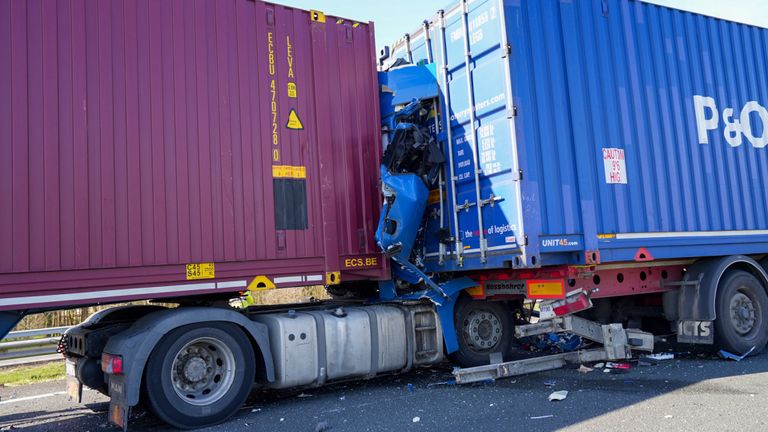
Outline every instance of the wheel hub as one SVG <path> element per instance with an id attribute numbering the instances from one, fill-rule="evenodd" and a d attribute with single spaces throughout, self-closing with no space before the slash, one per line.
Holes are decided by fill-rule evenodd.
<path id="1" fill-rule="evenodd" d="M 182 399 L 191 404 L 199 406 L 208 405 L 222 398 L 233 384 L 236 367 L 234 356 L 230 348 L 220 340 L 212 338 L 199 338 L 188 343 L 179 350 L 171 366 L 171 377 L 173 389 Z"/>
<path id="2" fill-rule="evenodd" d="M 738 333 L 743 335 L 749 333 L 754 329 L 757 318 L 756 315 L 756 309 L 752 299 L 743 293 L 739 292 L 732 297 L 730 304 L 730 317 L 735 329 Z"/>
<path id="3" fill-rule="evenodd" d="M 486 310 L 474 310 L 469 313 L 463 323 L 463 329 L 464 337 L 467 342 L 473 349 L 485 351 L 490 350 L 496 346 L 500 342 L 502 334 L 502 328 L 500 318 L 495 314 Z"/>
<path id="4" fill-rule="evenodd" d="M 183 370 L 184 372 L 184 378 L 189 381 L 195 383 L 200 381 L 206 376 L 207 368 L 206 361 L 199 357 L 195 357 L 188 360 L 184 366 Z"/>

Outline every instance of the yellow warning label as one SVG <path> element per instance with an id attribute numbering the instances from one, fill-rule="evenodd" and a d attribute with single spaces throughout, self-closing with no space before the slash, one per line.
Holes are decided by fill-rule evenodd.
<path id="1" fill-rule="evenodd" d="M 562 281 L 542 280 L 529 280 L 527 283 L 528 298 L 545 299 L 562 298 L 565 296 L 564 285 Z"/>
<path id="2" fill-rule="evenodd" d="M 306 167 L 302 166 L 272 166 L 273 178 L 292 179 L 306 179 Z"/>
<path id="3" fill-rule="evenodd" d="M 290 81 L 287 85 L 287 93 L 289 98 L 297 98 L 297 87 L 295 83 L 291 82 Z"/>
<path id="4" fill-rule="evenodd" d="M 303 130 L 304 128 L 302 123 L 298 115 L 295 110 L 296 109 L 291 109 L 289 116 L 288 122 L 286 126 L 288 129 L 297 130 Z"/>
<path id="5" fill-rule="evenodd" d="M 186 264 L 186 279 L 189 280 L 212 279 L 215 278 L 215 267 L 213 263 L 202 263 L 198 264 Z"/>

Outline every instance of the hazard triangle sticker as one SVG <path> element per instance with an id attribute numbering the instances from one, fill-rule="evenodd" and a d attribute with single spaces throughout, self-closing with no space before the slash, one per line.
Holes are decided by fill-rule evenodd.
<path id="1" fill-rule="evenodd" d="M 292 130 L 303 130 L 304 128 L 302 123 L 298 115 L 295 110 L 296 109 L 291 109 L 286 127 Z"/>

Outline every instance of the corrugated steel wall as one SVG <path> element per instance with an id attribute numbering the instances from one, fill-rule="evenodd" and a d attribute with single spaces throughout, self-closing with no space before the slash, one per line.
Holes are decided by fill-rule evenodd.
<path id="1" fill-rule="evenodd" d="M 0 273 L 11 273 L 168 265 L 203 262 L 238 262 L 323 257 L 328 270 L 339 270 L 339 255 L 376 253 L 373 237 L 379 204 L 375 174 L 379 158 L 378 110 L 372 25 L 327 18 L 327 22 L 313 22 L 306 11 L 250 0 L 65 0 L 0 0 Z M 276 230 L 273 166 L 305 168 L 308 229 Z M 297 113 L 304 130 L 287 128 L 291 109 Z M 289 93 L 288 84 L 295 85 L 295 98 Z M 280 260 L 272 267 L 279 272 Z"/>
<path id="2" fill-rule="evenodd" d="M 432 265 L 431 270 L 469 269 L 508 266 L 544 264 L 585 263 L 587 255 L 606 261 L 631 261 L 640 247 L 648 248 L 656 259 L 768 252 L 768 156 L 764 147 L 768 142 L 768 30 L 632 0 L 471 0 L 446 10 L 443 20 L 438 17 L 412 34 L 409 43 L 401 40 L 393 49 L 394 57 L 412 57 L 414 62 L 426 61 L 425 36 L 429 35 L 435 59 L 442 71 L 441 43 L 446 42 L 446 83 L 441 82 L 444 103 L 450 96 L 449 115 L 453 125 L 454 168 L 457 176 L 458 204 L 470 205 L 464 211 L 449 211 L 459 222 L 458 238 L 466 256 L 462 267 L 454 257 L 444 265 Z M 478 213 L 472 176 L 479 163 L 480 202 L 490 196 L 504 198 L 495 206 L 486 206 Z M 490 245 L 485 263 L 476 254 L 483 233 Z M 506 72 L 510 72 L 512 101 L 504 100 Z M 507 225 L 515 234 L 496 235 L 496 227 Z M 507 117 L 514 120 L 511 136 L 505 129 Z M 431 242 L 431 260 L 436 261 L 437 242 Z M 696 105 L 697 96 L 705 99 L 706 109 Z M 514 203 L 514 186 L 519 188 L 520 201 Z M 515 239 L 528 242 L 516 251 Z M 746 130 L 736 131 L 736 121 Z"/>
<path id="3" fill-rule="evenodd" d="M 528 169 L 537 180 L 541 207 L 542 233 L 565 234 L 584 231 L 585 235 L 627 233 L 761 230 L 768 228 L 768 197 L 764 179 L 768 173 L 768 160 L 764 149 L 753 146 L 744 136 L 742 145 L 734 148 L 726 142 L 723 110 L 733 107 L 737 119 L 749 100 L 768 106 L 768 30 L 635 1 L 618 0 L 604 1 L 571 1 L 510 2 L 508 7 L 510 36 L 517 42 L 512 63 L 516 97 L 525 111 L 518 121 L 518 137 L 528 150 Z M 694 96 L 714 97 L 718 107 L 719 128 L 708 132 L 708 144 L 699 143 Z M 605 181 L 602 149 L 625 150 L 627 184 L 609 184 Z M 750 118 L 754 136 L 765 136 L 767 127 L 754 112 Z M 571 199 L 578 188 L 579 200 Z"/>

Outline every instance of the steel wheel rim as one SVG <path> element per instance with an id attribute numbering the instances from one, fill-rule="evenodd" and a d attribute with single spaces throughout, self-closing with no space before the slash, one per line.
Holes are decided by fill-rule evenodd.
<path id="1" fill-rule="evenodd" d="M 753 331 L 756 327 L 760 318 L 757 313 L 757 309 L 752 298 L 743 292 L 739 291 L 731 298 L 729 309 L 729 314 L 734 330 L 741 335 L 746 335 Z"/>
<path id="2" fill-rule="evenodd" d="M 171 376 L 172 386 L 176 394 L 183 400 L 191 405 L 200 406 L 209 405 L 218 401 L 232 388 L 237 367 L 232 350 L 224 343 L 217 339 L 209 337 L 201 337 L 188 342 L 177 352 L 171 365 Z"/>
<path id="3" fill-rule="evenodd" d="M 476 351 L 487 351 L 493 349 L 500 343 L 502 335 L 502 327 L 500 317 L 488 310 L 472 310 L 466 317 L 463 322 L 462 330 L 464 338 L 470 348 Z"/>

